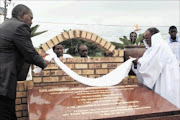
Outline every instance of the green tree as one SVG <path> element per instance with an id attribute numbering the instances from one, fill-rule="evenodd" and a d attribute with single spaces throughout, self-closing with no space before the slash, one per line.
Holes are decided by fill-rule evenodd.
<path id="1" fill-rule="evenodd" d="M 61 43 L 66 50 L 67 48 L 67 52 L 66 53 L 73 55 L 71 56 L 76 56 L 80 55 L 78 53 L 78 46 L 81 44 L 85 44 L 88 48 L 89 57 L 90 56 L 95 56 L 99 54 L 100 55 L 102 55 L 104 52 L 99 48 L 95 45 L 86 41 L 85 41 L 81 39 L 80 39 L 76 38 L 78 39 L 74 38 L 72 39 L 71 39 L 64 41 Z"/>

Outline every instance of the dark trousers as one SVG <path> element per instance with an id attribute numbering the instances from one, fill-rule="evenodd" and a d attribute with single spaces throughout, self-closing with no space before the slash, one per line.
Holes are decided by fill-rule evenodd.
<path id="1" fill-rule="evenodd" d="M 13 99 L 11 99 L 5 96 L 1 96 L 0 94 L 0 120 L 17 120 L 16 114 L 15 111 L 15 100 Z"/>

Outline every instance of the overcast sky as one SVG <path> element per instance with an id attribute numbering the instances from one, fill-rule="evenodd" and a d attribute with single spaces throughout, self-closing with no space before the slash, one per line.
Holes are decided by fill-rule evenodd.
<path id="1" fill-rule="evenodd" d="M 41 43 L 43 43 L 53 37 L 63 32 L 63 29 L 67 30 L 70 29 L 79 29 L 89 31 L 95 33 L 109 41 L 114 41 L 119 42 L 118 38 L 124 35 L 129 36 L 129 33 L 135 29 L 135 24 L 138 24 L 142 30 L 137 33 L 143 33 L 147 28 L 156 26 L 167 39 L 168 35 L 168 30 L 169 26 L 174 25 L 178 26 L 178 31 L 180 24 L 180 0 L 159 1 L 153 0 L 149 1 L 141 0 L 140 1 L 132 0 L 121 1 L 115 0 L 108 0 L 104 1 L 100 0 L 86 1 L 80 0 L 82 1 L 57 1 L 47 0 L 45 1 L 41 0 L 37 1 L 33 0 L 29 1 L 24 1 L 12 0 L 12 2 L 15 5 L 20 4 L 24 4 L 31 8 L 33 12 L 34 17 L 33 21 L 33 25 L 37 24 L 41 25 L 39 30 L 48 30 L 48 32 L 41 35 L 33 38 L 33 42 L 36 47 Z M 8 10 L 8 18 L 10 15 L 13 5 L 12 3 Z M 3 5 L 1 0 L 1 7 Z"/>

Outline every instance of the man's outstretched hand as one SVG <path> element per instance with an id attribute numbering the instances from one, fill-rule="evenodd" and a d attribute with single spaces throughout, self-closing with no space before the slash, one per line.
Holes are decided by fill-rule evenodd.
<path id="1" fill-rule="evenodd" d="M 137 70 L 137 62 L 139 59 L 139 57 L 137 57 L 133 62 L 135 70 L 136 68 Z M 130 55 L 129 58 L 132 58 Z"/>

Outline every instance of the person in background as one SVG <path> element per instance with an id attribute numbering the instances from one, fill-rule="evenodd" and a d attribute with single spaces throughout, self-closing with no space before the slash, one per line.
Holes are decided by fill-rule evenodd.
<path id="1" fill-rule="evenodd" d="M 175 26 L 171 26 L 169 29 L 170 38 L 168 39 L 168 43 L 171 49 L 175 55 L 178 61 L 179 61 L 179 66 L 180 64 L 180 39 L 177 35 L 177 31 L 178 32 L 176 27 Z"/>
<path id="2" fill-rule="evenodd" d="M 48 62 L 43 59 L 35 50 L 31 40 L 31 32 L 30 27 L 32 23 L 33 15 L 31 9 L 24 5 L 20 4 L 16 6 L 15 6 L 12 11 L 12 18 L 9 19 L 4 21 L 0 26 L 0 119 L 3 120 L 15 120 L 17 119 L 15 111 L 15 107 L 16 91 L 18 76 L 21 70 L 24 63 L 26 62 L 30 64 L 34 64 L 42 68 L 43 69 L 47 66 Z"/>
<path id="3" fill-rule="evenodd" d="M 168 44 L 163 40 L 159 31 L 157 28 L 150 28 L 145 32 L 144 37 L 145 41 L 149 47 L 147 49 L 141 58 L 134 60 L 134 64 L 137 64 L 137 69 L 134 68 L 134 65 L 133 66 L 132 68 L 134 72 L 137 76 L 139 82 L 142 83 L 160 95 L 179 108 L 180 108 L 180 73 L 178 65 L 178 60 L 177 62 L 176 58 Z"/>
<path id="4" fill-rule="evenodd" d="M 113 53 L 112 52 L 108 53 L 104 52 L 104 57 L 113 57 Z"/>
<path id="5" fill-rule="evenodd" d="M 88 53 L 88 49 L 86 45 L 82 44 L 78 46 L 78 52 L 80 56 L 81 57 L 85 58 L 89 58 Z"/>
<path id="6" fill-rule="evenodd" d="M 130 40 L 133 45 L 135 45 L 136 44 L 137 34 L 136 32 L 131 32 L 130 35 Z"/>
<path id="7" fill-rule="evenodd" d="M 71 55 L 67 54 L 62 54 L 64 53 L 64 49 L 62 45 L 60 43 L 56 45 L 53 47 L 53 49 L 54 53 L 58 56 L 56 57 L 69 58 L 73 58 Z"/>

